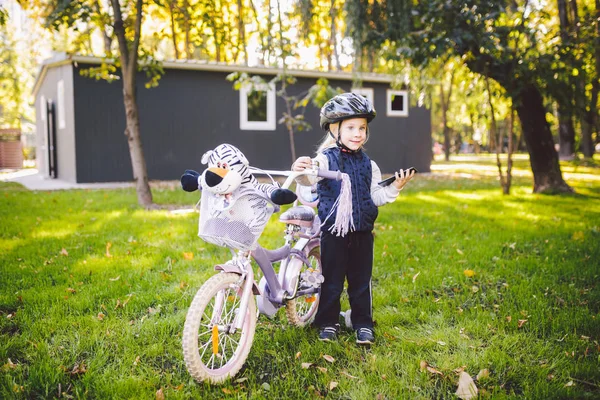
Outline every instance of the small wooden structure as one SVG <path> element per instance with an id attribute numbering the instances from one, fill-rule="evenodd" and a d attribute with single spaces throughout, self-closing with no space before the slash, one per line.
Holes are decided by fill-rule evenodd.
<path id="1" fill-rule="evenodd" d="M 18 169 L 23 167 L 23 155 L 21 139 L 21 130 L 12 128 L 10 129 L 0 129 L 0 168 Z"/>

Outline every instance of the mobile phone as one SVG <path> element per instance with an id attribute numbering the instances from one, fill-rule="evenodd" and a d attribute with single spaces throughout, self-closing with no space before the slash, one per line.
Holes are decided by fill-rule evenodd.
<path id="1" fill-rule="evenodd" d="M 378 183 L 378 185 L 382 186 L 383 187 L 390 185 L 396 178 L 395 175 L 394 175 Z M 414 171 L 416 174 L 418 171 L 416 168 L 412 167 L 411 167 L 406 170 L 405 171 L 405 176 L 409 174 Z"/>

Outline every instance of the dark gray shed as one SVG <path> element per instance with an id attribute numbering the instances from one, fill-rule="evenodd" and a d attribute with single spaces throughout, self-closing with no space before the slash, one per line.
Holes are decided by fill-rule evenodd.
<path id="1" fill-rule="evenodd" d="M 192 61 L 163 62 L 164 73 L 157 88 L 145 89 L 146 76 L 140 72 L 138 78 L 138 99 L 142 140 L 150 180 L 177 180 L 185 168 L 201 170 L 200 158 L 203 153 L 221 143 L 230 143 L 243 150 L 252 165 L 266 169 L 288 169 L 291 163 L 289 136 L 285 127 L 278 123 L 286 103 L 269 88 L 259 108 L 264 106 L 264 113 L 248 111 L 248 94 L 243 90 L 237 92 L 225 77 L 233 71 L 263 76 L 267 81 L 281 71 L 273 68 L 258 68 Z M 133 180 L 128 148 L 124 134 L 125 120 L 121 81 L 111 83 L 82 76 L 79 71 L 101 64 L 101 58 L 61 55 L 44 62 L 34 86 L 38 132 L 37 153 L 38 170 L 48 176 L 76 183 L 126 181 Z M 368 154 L 378 163 L 384 173 L 390 173 L 401 167 L 414 166 L 422 172 L 430 171 L 431 151 L 431 133 L 430 110 L 409 104 L 407 92 L 391 90 L 392 76 L 368 74 L 359 76 L 363 86 L 358 92 L 371 98 L 378 113 L 370 128 L 372 135 L 366 146 Z M 298 81 L 288 89 L 290 95 L 305 92 L 321 77 L 327 78 L 331 86 L 350 91 L 357 76 L 348 73 L 288 70 Z M 313 155 L 323 135 L 319 125 L 319 110 L 309 104 L 305 116 L 313 130 L 296 132 L 295 141 L 297 155 Z"/>

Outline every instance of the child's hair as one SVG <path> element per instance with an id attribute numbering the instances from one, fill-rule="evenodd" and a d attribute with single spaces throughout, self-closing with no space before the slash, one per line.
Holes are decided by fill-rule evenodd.
<path id="1" fill-rule="evenodd" d="M 335 132 L 331 132 L 332 134 L 329 133 L 329 131 L 326 133 L 318 147 L 317 151 L 315 152 L 318 154 L 331 147 L 335 147 L 336 145 L 336 139 L 331 135 L 337 136 L 337 126 L 339 126 L 340 125 L 335 125 L 334 128 Z"/>

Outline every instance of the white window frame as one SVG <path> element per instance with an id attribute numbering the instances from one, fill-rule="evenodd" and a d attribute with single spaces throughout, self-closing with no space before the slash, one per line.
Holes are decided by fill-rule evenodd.
<path id="1" fill-rule="evenodd" d="M 60 79 L 57 83 L 57 103 L 58 125 L 58 129 L 63 129 L 66 127 L 65 110 L 65 103 L 64 84 L 64 80 Z"/>
<path id="2" fill-rule="evenodd" d="M 394 117 L 408 117 L 409 113 L 408 91 L 404 90 L 395 90 L 387 89 L 387 116 Z M 392 95 L 403 95 L 403 111 L 397 110 L 392 110 Z"/>
<path id="3" fill-rule="evenodd" d="M 275 86 L 272 84 L 265 84 L 263 88 L 258 87 L 258 90 L 266 91 L 267 113 L 267 121 L 248 121 L 248 95 L 252 89 L 252 85 L 244 85 L 239 89 L 240 103 L 240 130 L 253 130 L 272 131 L 276 130 L 276 95 Z M 256 86 L 253 88 L 257 89 Z"/>
<path id="4" fill-rule="evenodd" d="M 362 95 L 368 99 L 374 107 L 374 90 L 373 88 L 357 87 L 358 88 L 353 88 L 352 87 L 351 92 L 357 94 Z"/>

